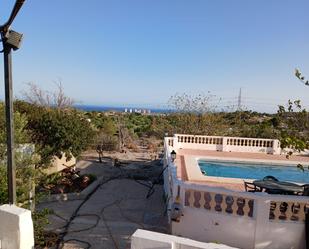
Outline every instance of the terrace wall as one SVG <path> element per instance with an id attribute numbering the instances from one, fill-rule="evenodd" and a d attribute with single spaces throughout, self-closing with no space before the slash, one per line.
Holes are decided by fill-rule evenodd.
<path id="1" fill-rule="evenodd" d="M 219 242 L 232 246 L 242 248 L 269 248 L 273 249 L 298 248 L 300 249 L 305 248 L 305 214 L 309 209 L 309 198 L 301 196 L 270 195 L 265 193 L 255 193 L 239 192 L 221 188 L 210 187 L 204 184 L 191 183 L 177 178 L 177 167 L 170 157 L 170 152 L 181 147 L 176 143 L 175 138 L 165 138 L 165 147 L 164 162 L 168 169 L 164 171 L 164 187 L 170 211 L 168 214 L 171 226 L 172 234 L 190 238 L 196 240 L 206 242 Z M 183 211 L 183 216 L 181 216 L 179 222 L 171 221 L 172 206 L 179 198 Z"/>

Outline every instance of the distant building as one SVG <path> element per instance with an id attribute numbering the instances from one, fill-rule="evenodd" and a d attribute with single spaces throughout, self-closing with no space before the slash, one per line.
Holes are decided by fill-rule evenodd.
<path id="1" fill-rule="evenodd" d="M 129 110 L 129 108 L 125 108 L 124 111 L 124 113 L 138 113 L 143 115 L 147 115 L 151 114 L 151 110 L 149 109 L 140 109 L 136 108 L 134 109 L 130 108 Z"/>

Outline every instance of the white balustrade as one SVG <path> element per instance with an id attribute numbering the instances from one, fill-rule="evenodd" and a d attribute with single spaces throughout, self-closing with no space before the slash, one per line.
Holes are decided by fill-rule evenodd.
<path id="1" fill-rule="evenodd" d="M 188 149 L 199 149 L 220 151 L 235 152 L 250 152 L 259 153 L 280 154 L 281 150 L 279 140 L 275 139 L 248 138 L 242 137 L 234 137 L 212 136 L 189 135 L 179 134 L 175 134 L 173 138 L 174 141 L 169 143 L 170 146 L 177 145 L 176 149 L 177 148 Z"/>

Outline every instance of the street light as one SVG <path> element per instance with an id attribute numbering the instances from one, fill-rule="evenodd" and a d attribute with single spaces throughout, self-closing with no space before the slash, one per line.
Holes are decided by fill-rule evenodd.
<path id="1" fill-rule="evenodd" d="M 176 152 L 174 150 L 171 152 L 171 156 L 172 162 L 174 162 L 176 158 Z"/>
<path id="2" fill-rule="evenodd" d="M 16 0 L 16 1 L 10 16 L 7 22 L 0 26 L 1 39 L 3 46 L 3 50 L 1 51 L 4 55 L 4 70 L 5 92 L 5 104 L 6 122 L 7 144 L 7 166 L 8 188 L 9 204 L 16 204 L 16 178 L 14 156 L 14 139 L 13 116 L 13 102 L 12 79 L 12 57 L 11 53 L 12 49 L 17 50 L 20 46 L 22 39 L 22 34 L 16 32 L 10 29 L 10 27 L 15 18 L 22 6 L 25 0 Z"/>
<path id="3" fill-rule="evenodd" d="M 12 30 L 8 30 L 4 35 L 4 36 L 6 40 L 6 45 L 15 51 L 15 50 L 19 49 L 21 44 L 23 35 L 17 32 Z"/>

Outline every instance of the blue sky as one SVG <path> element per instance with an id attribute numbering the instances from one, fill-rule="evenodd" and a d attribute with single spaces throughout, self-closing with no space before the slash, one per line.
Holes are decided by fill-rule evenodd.
<path id="1" fill-rule="evenodd" d="M 79 102 L 85 104 L 128 105 L 163 107 L 172 94 L 184 92 L 194 94 L 209 91 L 221 99 L 221 106 L 236 104 L 239 87 L 242 87 L 243 104 L 248 108 L 263 111 L 276 111 L 276 104 L 284 104 L 289 99 L 300 99 L 309 107 L 309 89 L 296 80 L 293 74 L 295 67 L 299 67 L 303 73 L 309 77 L 309 31 L 308 0 L 169 0 L 108 0 L 55 0 L 51 1 L 35 0 L 27 0 L 11 28 L 24 34 L 24 41 L 21 49 L 15 52 L 13 58 L 14 87 L 15 95 L 20 97 L 26 82 L 33 82 L 46 89 L 53 90 L 55 82 L 60 78 L 67 94 Z M 0 19 L 3 23 L 14 1 L 10 0 L 1 0 L 0 5 Z M 3 96 L 3 73 L 1 69 L 0 78 L 0 96 Z M 1 59 L 0 68 L 3 64 Z"/>

